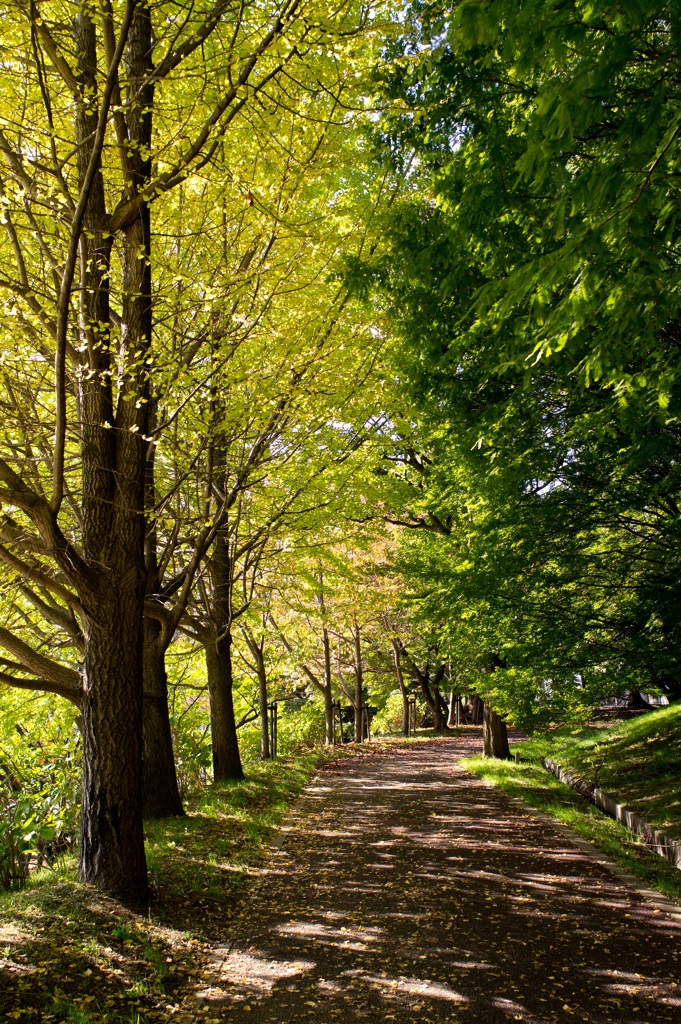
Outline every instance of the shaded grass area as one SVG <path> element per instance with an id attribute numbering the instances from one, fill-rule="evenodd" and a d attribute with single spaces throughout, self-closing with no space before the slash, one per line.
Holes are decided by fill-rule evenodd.
<path id="1" fill-rule="evenodd" d="M 681 706 L 672 705 L 608 726 L 588 728 L 575 733 L 563 729 L 535 736 L 517 748 L 523 756 L 538 760 L 552 758 L 567 770 L 605 791 L 608 795 L 632 808 L 647 821 L 681 840 Z"/>
<path id="2" fill-rule="evenodd" d="M 75 858 L 64 858 L 55 868 L 36 873 L 23 891 L 0 894 L 0 1021 L 17 1021 L 35 1024 L 141 1024 L 168 1019 L 189 1021 L 181 1007 L 200 981 L 213 940 L 225 937 L 230 918 L 246 894 L 248 878 L 254 875 L 284 810 L 306 784 L 323 753 L 318 752 L 304 756 L 250 764 L 245 782 L 214 784 L 197 797 L 185 817 L 147 823 L 146 836 L 152 899 L 145 913 L 136 913 L 77 881 Z"/>
<path id="3" fill-rule="evenodd" d="M 626 828 L 602 813 L 585 799 L 555 778 L 539 764 L 504 761 L 480 757 L 463 760 L 463 766 L 481 778 L 559 820 L 650 886 L 656 888 L 670 898 L 681 903 L 681 873 L 635 838 Z"/>

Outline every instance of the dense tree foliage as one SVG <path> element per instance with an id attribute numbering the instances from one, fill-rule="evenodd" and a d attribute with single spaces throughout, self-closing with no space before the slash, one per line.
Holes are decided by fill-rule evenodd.
<path id="1" fill-rule="evenodd" d="M 376 138 L 385 160 L 408 176 L 409 193 L 389 218 L 390 257 L 355 268 L 356 277 L 373 273 L 387 294 L 399 337 L 396 372 L 405 390 L 401 479 L 411 493 L 402 521 L 427 532 L 406 545 L 403 564 L 426 618 L 439 624 L 463 673 L 476 671 L 503 706 L 521 720 L 587 706 L 606 692 L 659 688 L 672 697 L 679 696 L 679 358 L 678 13 L 672 4 L 499 3 L 413 4 L 407 34 L 396 43 L 380 80 L 393 105 Z"/>
<path id="2" fill-rule="evenodd" d="M 158 814 L 181 810 L 172 768 L 164 658 L 207 559 L 213 584 L 211 654 L 229 659 L 229 523 L 247 490 L 302 447 L 288 432 L 309 438 L 338 412 L 345 389 L 334 354 L 359 331 L 348 322 L 342 288 L 325 283 L 342 236 L 357 248 L 376 193 L 370 187 L 355 208 L 355 231 L 342 226 L 344 189 L 328 160 L 361 103 L 354 73 L 370 58 L 370 9 L 349 3 L 330 10 L 297 3 L 152 7 L 133 1 L 119 5 L 10 5 L 3 24 L 7 50 L 2 83 L 3 227 L 1 261 L 4 412 L 0 466 L 4 565 L 21 598 L 8 607 L 13 620 L 3 627 L 4 682 L 16 687 L 54 691 L 79 706 L 84 758 L 81 876 L 133 901 L 147 895 L 142 830 L 142 754 L 149 809 Z M 43 618 L 58 632 L 63 659 L 45 650 Z M 351 346 L 342 373 L 361 373 L 361 345 Z M 301 479 L 283 503 L 295 501 L 308 482 Z"/>
<path id="3" fill-rule="evenodd" d="M 147 897 L 142 818 L 183 814 L 183 800 L 199 784 L 243 777 L 243 755 L 272 757 L 274 706 L 279 707 L 280 745 L 366 738 L 369 726 L 408 732 L 414 716 L 440 732 L 463 719 L 484 722 L 487 754 L 507 755 L 501 712 L 519 724 L 583 715 L 606 695 L 645 691 L 681 697 L 679 266 L 679 15 L 673 3 L 417 2 L 395 13 L 389 4 L 284 2 L 169 4 L 12 1 L 4 12 L 0 93 L 0 506 L 0 787 L 0 833 L 14 865 L 0 884 L 19 879 L 28 854 L 50 857 L 80 829 L 81 877 L 110 893 L 137 902 Z M 82 814 L 73 796 L 83 763 Z"/>

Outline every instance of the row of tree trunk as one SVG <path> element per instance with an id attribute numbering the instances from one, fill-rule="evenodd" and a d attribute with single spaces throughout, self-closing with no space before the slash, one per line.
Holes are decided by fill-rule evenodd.
<path id="1" fill-rule="evenodd" d="M 475 693 L 470 695 L 467 701 L 452 690 L 448 706 L 439 690 L 446 675 L 446 665 L 440 664 L 432 668 L 429 661 L 424 668 L 420 668 L 397 637 L 392 637 L 395 670 L 403 701 L 402 734 L 409 735 L 409 693 L 404 678 L 403 663 L 407 664 L 412 675 L 418 684 L 431 716 L 435 731 L 444 732 L 453 727 L 470 724 L 483 726 L 483 756 L 505 759 L 510 757 L 506 722 L 485 702 Z"/>

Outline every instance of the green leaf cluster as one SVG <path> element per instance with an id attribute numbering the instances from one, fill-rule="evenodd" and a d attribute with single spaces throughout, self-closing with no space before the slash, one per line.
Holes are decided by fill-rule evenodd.
<path id="1" fill-rule="evenodd" d="M 681 310 L 679 306 L 679 15 L 674 4 L 522 3 L 413 3 L 404 34 L 390 49 L 379 80 L 390 109 L 374 133 L 376 153 L 406 175 L 407 191 L 385 222 L 391 253 L 361 267 L 366 280 L 373 278 L 395 326 L 395 376 L 411 426 L 410 442 L 428 461 L 428 472 L 402 478 L 403 521 L 428 528 L 434 515 L 446 529 L 406 539 L 401 564 L 420 615 L 440 630 L 462 672 L 519 721 L 581 715 L 607 692 L 646 689 L 681 696 L 679 559 Z"/>

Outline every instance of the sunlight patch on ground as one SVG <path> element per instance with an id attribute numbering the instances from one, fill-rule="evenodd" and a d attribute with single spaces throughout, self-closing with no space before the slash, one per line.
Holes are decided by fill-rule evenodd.
<path id="1" fill-rule="evenodd" d="M 224 955 L 213 962 L 213 973 L 216 983 L 195 992 L 195 998 L 200 1001 L 216 1003 L 227 1001 L 239 1001 L 245 999 L 244 988 L 253 996 L 263 996 L 269 994 L 277 983 L 305 973 L 317 966 L 312 961 L 296 960 L 288 961 L 269 958 L 247 951 L 234 950 L 230 953 L 225 948 Z M 227 970 L 227 957 L 229 957 L 229 967 Z"/>
<path id="2" fill-rule="evenodd" d="M 369 944 L 378 941 L 381 935 L 380 929 L 366 929 L 330 928 L 321 924 L 302 922 L 292 922 L 289 924 L 280 926 L 275 929 L 280 935 L 310 938 L 317 943 L 323 945 L 335 945 L 345 949 L 351 949 L 357 952 L 363 952 L 370 948 Z"/>
<path id="3" fill-rule="evenodd" d="M 21 929 L 11 922 L 4 924 L 0 924 L 0 947 L 17 944 L 28 940 L 32 937 L 30 932 Z"/>
<path id="4" fill-rule="evenodd" d="M 666 1005 L 681 1006 L 681 986 L 662 981 L 653 977 L 647 977 L 640 974 L 618 970 L 591 969 L 585 972 L 601 982 L 603 991 L 614 996 L 640 996 Z"/>
<path id="5" fill-rule="evenodd" d="M 387 998 L 398 998 L 404 996 L 409 996 L 442 1000 L 457 1003 L 468 1003 L 469 999 L 445 984 L 422 979 L 401 977 L 397 979 L 393 979 L 383 976 L 369 974 L 363 971 L 346 971 L 343 976 L 356 978 L 369 985 Z"/>
<path id="6" fill-rule="evenodd" d="M 295 921 L 276 929 L 282 934 L 289 934 L 310 937 L 354 939 L 363 942 L 379 941 L 384 934 L 382 929 L 366 927 L 350 928 L 343 926 L 339 928 L 331 928 L 321 924 Z"/>
<path id="7" fill-rule="evenodd" d="M 496 1008 L 513 1017 L 514 1020 L 520 1020 L 527 1024 L 545 1024 L 545 1018 L 534 1015 L 519 1003 L 511 999 L 500 997 L 494 997 L 491 1004 Z"/>

